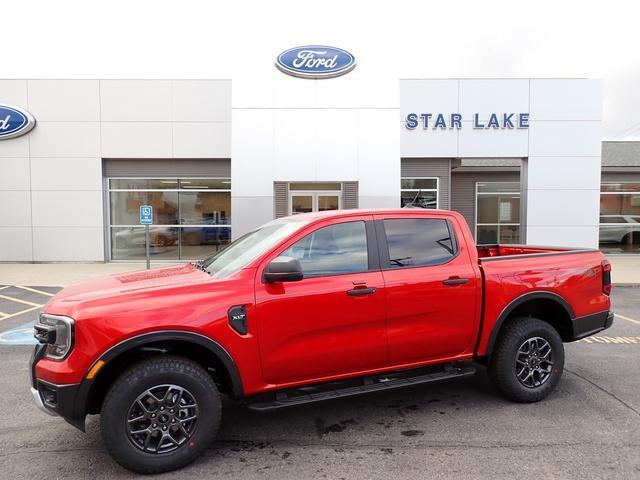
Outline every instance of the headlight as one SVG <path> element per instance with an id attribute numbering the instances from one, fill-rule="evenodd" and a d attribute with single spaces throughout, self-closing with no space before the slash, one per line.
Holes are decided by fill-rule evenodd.
<path id="1" fill-rule="evenodd" d="M 74 321 L 71 317 L 52 315 L 41 313 L 39 318 L 39 322 L 35 324 L 35 338 L 41 343 L 47 344 L 45 355 L 49 358 L 55 360 L 61 360 L 65 358 L 70 351 L 73 345 L 74 333 Z"/>

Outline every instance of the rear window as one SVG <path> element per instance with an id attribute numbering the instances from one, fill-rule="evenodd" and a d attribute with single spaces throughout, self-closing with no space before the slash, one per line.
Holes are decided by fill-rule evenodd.
<path id="1" fill-rule="evenodd" d="M 389 219 L 383 221 L 389 251 L 390 267 L 395 268 L 435 265 L 445 263 L 456 255 L 456 243 L 448 222 L 443 219 Z"/>

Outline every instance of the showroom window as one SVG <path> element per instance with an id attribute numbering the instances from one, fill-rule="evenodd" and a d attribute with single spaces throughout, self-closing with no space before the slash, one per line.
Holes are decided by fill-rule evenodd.
<path id="1" fill-rule="evenodd" d="M 139 225 L 139 207 L 144 204 L 153 205 L 153 223 L 150 227 L 150 248 L 152 259 L 163 261 L 202 259 L 224 247 L 231 241 L 231 182 L 229 178 L 158 178 L 154 179 L 134 178 L 109 178 L 108 182 L 109 192 L 109 231 L 111 260 L 143 260 L 145 256 L 145 227 Z"/>
<path id="2" fill-rule="evenodd" d="M 498 243 L 509 244 L 520 243 L 520 182 L 476 182 L 476 244 L 494 244 Z"/>
<path id="3" fill-rule="evenodd" d="M 601 184 L 600 205 L 600 220 L 599 239 L 600 249 L 606 253 L 640 253 L 640 183 L 623 182 L 613 183 L 606 182 Z"/>
<path id="4" fill-rule="evenodd" d="M 438 177 L 401 177 L 401 208 L 411 204 L 420 208 L 438 209 Z"/>

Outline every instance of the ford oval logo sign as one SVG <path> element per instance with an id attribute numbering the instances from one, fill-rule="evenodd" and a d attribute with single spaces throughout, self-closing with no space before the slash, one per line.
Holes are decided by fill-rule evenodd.
<path id="1" fill-rule="evenodd" d="M 312 45 L 292 48 L 281 53 L 276 60 L 276 66 L 282 71 L 287 74 L 303 78 L 328 78 L 335 77 L 346 74 L 354 68 L 356 64 L 355 57 L 347 51 L 338 48 L 325 46 Z"/>
<path id="2" fill-rule="evenodd" d="M 26 111 L 19 108 L 4 105 L 0 105 L 0 140 L 8 139 L 18 137 L 27 133 L 35 126 L 35 119 Z"/>

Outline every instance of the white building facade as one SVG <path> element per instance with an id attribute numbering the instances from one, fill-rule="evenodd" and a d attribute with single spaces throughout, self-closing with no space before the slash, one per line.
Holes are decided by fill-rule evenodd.
<path id="1" fill-rule="evenodd" d="M 519 243 L 597 247 L 600 226 L 602 82 L 584 79 L 405 79 L 377 76 L 365 63 L 337 78 L 300 78 L 282 73 L 269 58 L 251 78 L 196 80 L 0 80 L 0 103 L 30 112 L 37 124 L 27 135 L 0 140 L 0 261 L 127 261 L 144 259 L 144 228 L 139 225 L 139 206 L 154 206 L 154 224 L 150 229 L 152 259 L 167 261 L 201 258 L 275 217 L 313 210 L 340 208 L 396 208 L 409 203 L 461 211 L 481 243 Z"/>

